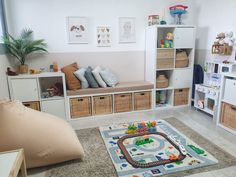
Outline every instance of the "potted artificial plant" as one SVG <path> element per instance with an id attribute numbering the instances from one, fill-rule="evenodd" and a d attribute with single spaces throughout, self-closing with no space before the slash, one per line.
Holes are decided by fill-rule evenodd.
<path id="1" fill-rule="evenodd" d="M 28 73 L 28 65 L 25 64 L 26 59 L 27 59 L 29 54 L 40 52 L 46 53 L 47 51 L 46 47 L 46 43 L 44 43 L 44 39 L 34 40 L 33 37 L 33 31 L 29 29 L 24 29 L 18 39 L 16 39 L 12 36 L 10 34 L 6 34 L 3 38 L 4 43 L 9 54 L 15 58 L 20 62 L 19 69 L 19 73 L 22 74 Z"/>

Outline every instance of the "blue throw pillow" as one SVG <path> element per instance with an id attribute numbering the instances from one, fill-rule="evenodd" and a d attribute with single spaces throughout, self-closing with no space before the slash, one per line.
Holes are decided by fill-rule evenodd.
<path id="1" fill-rule="evenodd" d="M 90 87 L 93 88 L 99 88 L 99 86 L 97 82 L 92 73 L 92 68 L 90 67 L 88 67 L 87 70 L 86 70 L 84 75 L 86 79 L 87 80 Z"/>

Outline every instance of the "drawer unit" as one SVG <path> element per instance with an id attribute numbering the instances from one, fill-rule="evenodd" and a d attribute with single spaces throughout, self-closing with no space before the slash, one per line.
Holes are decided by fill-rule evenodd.
<path id="1" fill-rule="evenodd" d="M 236 130 L 236 106 L 222 102 L 221 108 L 221 112 L 220 121 L 223 125 L 229 128 Z"/>
<path id="2" fill-rule="evenodd" d="M 23 102 L 39 101 L 39 92 L 37 83 L 37 79 L 33 78 L 34 79 L 12 79 L 11 82 L 11 90 L 10 88 L 11 94 L 11 99 L 14 100 L 19 100 Z"/>
<path id="3" fill-rule="evenodd" d="M 163 59 L 170 58 L 174 59 L 175 55 L 175 50 L 173 49 L 158 49 L 157 52 L 157 59 Z"/>
<path id="4" fill-rule="evenodd" d="M 92 114 L 92 108 L 91 97 L 81 97 L 79 98 L 71 98 L 70 101 L 70 108 L 71 118 L 78 118 L 82 117 L 91 116 Z"/>
<path id="5" fill-rule="evenodd" d="M 132 97 L 132 93 L 127 93 L 123 94 L 118 94 L 114 95 L 114 111 L 115 113 L 124 112 L 128 112 L 133 110 Z"/>
<path id="6" fill-rule="evenodd" d="M 236 92 L 235 94 L 236 86 L 236 80 L 230 79 L 226 79 L 225 84 L 224 96 L 223 99 L 224 101 L 234 105 L 236 105 Z"/>
<path id="7" fill-rule="evenodd" d="M 183 89 L 175 89 L 174 92 L 174 106 L 187 105 L 189 101 L 189 88 L 185 88 Z"/>
<path id="8" fill-rule="evenodd" d="M 25 102 L 23 103 L 24 105 L 25 106 L 32 109 L 39 111 L 41 110 L 40 107 L 40 103 L 38 102 Z"/>
<path id="9" fill-rule="evenodd" d="M 142 110 L 151 109 L 151 105 L 152 101 L 150 100 L 152 100 L 151 96 L 151 92 L 137 92 L 139 93 L 134 93 L 134 110 Z"/>
<path id="10" fill-rule="evenodd" d="M 57 100 L 46 100 L 41 102 L 41 111 L 44 112 L 57 116 L 61 118 L 66 119 L 65 103 L 64 99 L 61 99 Z"/>
<path id="11" fill-rule="evenodd" d="M 174 70 L 173 77 L 173 81 L 175 89 L 176 88 L 190 88 L 192 87 L 192 83 L 193 73 L 192 69 L 181 69 L 179 70 Z"/>
<path id="12" fill-rule="evenodd" d="M 111 108 L 113 107 L 112 100 L 112 96 L 110 95 L 107 95 L 103 96 L 94 96 L 93 99 L 93 115 L 98 115 L 111 114 L 113 109 Z"/>
<path id="13" fill-rule="evenodd" d="M 173 68 L 174 68 L 174 61 L 175 53 L 174 49 L 158 49 L 157 54 L 157 69 Z"/>

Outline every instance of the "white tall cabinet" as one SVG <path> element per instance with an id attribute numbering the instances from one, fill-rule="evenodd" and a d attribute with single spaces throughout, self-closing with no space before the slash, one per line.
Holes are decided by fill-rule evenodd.
<path id="1" fill-rule="evenodd" d="M 175 25 L 157 25 L 153 26 L 147 27 L 146 32 L 146 54 L 145 75 L 145 79 L 155 85 L 155 93 L 153 99 L 154 107 L 159 108 L 168 108 L 176 106 L 175 101 L 176 96 L 178 91 L 184 90 L 188 89 L 188 100 L 185 106 L 191 104 L 192 81 L 193 79 L 194 54 L 195 46 L 195 26 Z M 176 68 L 176 52 L 180 50 L 186 51 L 189 61 L 188 66 L 181 68 Z M 165 39 L 168 32 L 170 32 L 174 34 L 173 48 L 161 48 L 161 40 Z M 164 74 L 169 80 L 169 86 L 166 88 L 157 88 L 156 81 L 158 74 Z M 172 56 L 173 64 L 167 67 L 162 67 L 158 66 L 158 55 L 165 63 L 165 60 L 172 60 L 167 56 Z M 157 98 L 159 94 L 164 91 L 165 95 L 165 103 L 158 103 Z M 170 53 L 171 55 L 167 54 Z"/>

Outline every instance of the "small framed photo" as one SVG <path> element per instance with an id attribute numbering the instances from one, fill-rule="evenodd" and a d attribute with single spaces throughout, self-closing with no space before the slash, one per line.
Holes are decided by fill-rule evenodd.
<path id="1" fill-rule="evenodd" d="M 135 43 L 136 41 L 135 23 L 135 18 L 133 17 L 120 17 L 119 20 L 119 42 L 122 43 Z"/>
<path id="2" fill-rule="evenodd" d="M 71 44 L 88 44 L 88 19 L 85 17 L 67 17 L 67 25 L 68 39 L 68 43 Z"/>
<path id="3" fill-rule="evenodd" d="M 111 28 L 107 26 L 99 26 L 101 27 L 97 27 L 97 46 L 100 47 L 111 47 Z"/>

